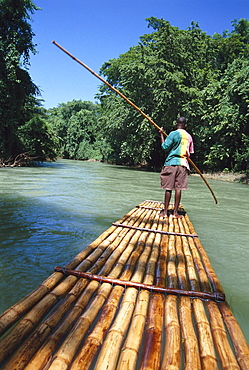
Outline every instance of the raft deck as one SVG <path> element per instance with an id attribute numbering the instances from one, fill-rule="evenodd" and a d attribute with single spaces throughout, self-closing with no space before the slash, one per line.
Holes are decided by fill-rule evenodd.
<path id="1" fill-rule="evenodd" d="M 55 272 L 26 297 L 3 313 L 0 318 L 0 360 L 1 368 L 6 370 L 23 369 L 35 370 L 42 369 L 121 369 L 192 369 L 249 369 L 249 352 L 246 340 L 225 299 L 224 292 L 187 214 L 182 208 L 183 218 L 174 220 L 171 214 L 166 220 L 158 215 L 164 204 L 156 201 L 144 201 L 116 222 L 63 268 L 55 268 Z"/>

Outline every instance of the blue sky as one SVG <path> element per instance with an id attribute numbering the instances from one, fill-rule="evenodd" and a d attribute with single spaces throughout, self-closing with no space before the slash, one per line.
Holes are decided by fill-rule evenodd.
<path id="1" fill-rule="evenodd" d="M 117 58 L 139 42 L 139 37 L 147 33 L 152 33 L 152 29 L 147 27 L 146 18 L 153 17 L 168 20 L 172 25 L 182 29 L 187 29 L 193 21 L 198 22 L 201 29 L 208 34 L 221 33 L 225 30 L 232 30 L 231 21 L 235 19 L 249 18 L 249 0 L 243 0 L 111 0 L 34 0 L 34 3 L 43 9 L 32 14 L 32 29 L 36 35 L 33 40 L 37 45 L 38 54 L 31 56 L 29 72 L 34 82 L 41 90 L 45 108 L 57 107 L 61 103 L 66 103 L 74 99 L 94 102 L 94 96 L 98 91 L 98 87 L 101 83 L 98 79 L 56 47 L 51 41 L 54 40 L 87 65 L 98 74 L 103 63 L 113 58 Z"/>

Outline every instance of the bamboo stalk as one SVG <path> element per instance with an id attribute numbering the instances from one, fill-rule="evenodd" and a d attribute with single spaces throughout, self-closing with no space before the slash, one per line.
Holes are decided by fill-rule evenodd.
<path id="1" fill-rule="evenodd" d="M 141 370 L 148 369 L 157 369 L 160 367 L 161 359 L 162 336 L 162 332 L 164 312 L 164 295 L 156 293 L 152 295 L 150 303 L 145 338 L 144 351 L 142 361 L 140 368 Z M 166 272 L 167 270 L 166 265 L 167 253 L 166 244 L 165 242 L 160 250 L 159 256 L 159 260 L 157 264 L 156 275 L 156 280 L 155 282 L 157 286 L 165 287 L 166 279 Z"/>
<path id="2" fill-rule="evenodd" d="M 123 292 L 123 289 L 120 289 L 120 287 L 115 287 L 112 292 L 104 310 L 101 316 L 92 333 L 88 337 L 85 342 L 79 354 L 73 364 L 71 369 L 88 369 L 91 365 L 93 358 L 103 341 L 103 338 L 113 318 L 117 308 L 117 306 Z M 113 302 L 112 295 L 118 291 L 119 293 L 118 300 L 116 295 L 115 305 Z M 143 252 L 143 255 L 147 254 Z M 146 294 L 150 294 L 147 291 Z M 146 252 L 146 246 L 145 249 Z"/>
<path id="3" fill-rule="evenodd" d="M 152 297 L 150 302 L 148 316 L 146 332 L 145 337 L 145 344 L 144 346 L 145 350 L 143 356 L 142 363 L 140 367 L 141 370 L 149 369 L 153 369 L 155 370 L 160 368 L 161 357 L 162 335 L 162 330 L 164 310 L 164 295 L 155 293 Z"/>
<path id="4" fill-rule="evenodd" d="M 112 278 L 116 276 L 119 276 L 124 267 L 127 269 L 127 267 L 125 267 L 125 264 L 129 256 L 127 253 L 122 256 L 125 258 L 120 259 L 112 271 L 109 275 L 110 278 Z M 152 211 L 151 211 L 147 213 L 147 217 L 142 219 L 142 222 L 140 219 L 140 225 L 143 226 L 147 224 L 149 226 L 153 217 L 154 212 Z M 137 240 L 135 239 L 134 238 L 133 243 L 137 243 L 136 242 L 140 237 L 142 244 L 144 241 L 144 236 L 148 234 L 144 233 L 140 232 L 142 231 L 138 231 L 132 230 L 136 233 L 133 234 L 136 236 Z M 115 257 L 114 254 L 113 257 Z M 124 276 L 126 275 L 121 275 Z"/>
<path id="5" fill-rule="evenodd" d="M 206 315 L 205 310 L 203 303 L 200 299 L 193 299 L 193 310 L 199 337 L 199 344 L 201 360 L 202 365 L 202 369 L 206 370 L 213 369 L 218 369 L 217 363 L 218 363 L 216 358 L 213 340 L 211 330 L 208 319 Z"/>
<path id="6" fill-rule="evenodd" d="M 185 262 L 187 274 L 188 274 L 188 283 L 189 285 L 191 290 L 198 291 L 200 290 L 199 283 L 195 269 L 195 267 L 191 251 L 189 247 L 189 243 L 188 238 L 184 237 L 181 238 Z M 183 219 L 180 219 L 179 226 L 178 225 L 176 229 L 177 231 L 179 227 L 180 232 L 184 232 L 185 231 L 183 227 L 182 220 Z M 187 289 L 187 287 L 184 288 Z"/>
<path id="7" fill-rule="evenodd" d="M 130 321 L 134 308 L 137 295 L 137 289 L 133 288 L 128 288 L 126 291 L 120 307 L 119 312 L 104 342 L 99 355 L 97 361 L 95 368 L 96 370 L 105 369 L 115 369 L 118 359 L 119 355 L 119 351 L 126 332 L 129 325 Z"/>
<path id="8" fill-rule="evenodd" d="M 140 289 L 145 289 L 154 292 L 171 294 L 202 298 L 203 299 L 213 299 L 222 301 L 224 300 L 224 296 L 220 294 L 216 293 L 208 292 L 204 292 L 192 290 L 193 291 L 187 290 L 182 290 L 185 288 L 179 289 L 171 288 L 167 288 L 159 286 L 141 283 L 137 283 L 137 282 L 120 279 L 116 279 L 90 273 L 86 272 L 87 273 L 78 271 L 66 269 L 62 267 L 55 267 L 55 271 L 63 273 L 67 275 L 72 275 L 77 277 L 84 278 L 96 281 L 109 283 L 126 287 L 134 287 Z M 179 280 L 182 279 L 182 276 L 179 276 Z"/>
<path id="9" fill-rule="evenodd" d="M 103 342 L 103 339 L 112 322 L 115 315 L 124 290 L 124 288 L 119 286 L 113 288 L 106 304 L 102 311 L 101 315 L 93 330 L 87 337 L 79 353 L 69 369 L 73 370 L 75 369 L 79 370 L 84 369 L 84 370 L 88 369 L 92 364 L 94 357 L 99 349 Z"/>
<path id="10" fill-rule="evenodd" d="M 134 232 L 129 233 L 127 230 L 123 230 L 117 227 L 111 237 L 109 237 L 104 241 L 105 245 L 104 251 L 100 254 L 98 259 L 94 258 L 91 262 L 91 268 L 89 268 L 89 272 L 99 271 L 101 268 L 101 274 L 106 275 L 108 274 L 114 264 L 120 256 L 120 255 L 126 247 L 129 241 L 134 234 Z M 136 224 L 140 222 L 140 218 L 142 217 L 143 213 L 138 212 L 134 212 L 131 218 L 127 219 L 132 223 Z M 88 257 L 89 262 L 91 257 Z"/>
<path id="11" fill-rule="evenodd" d="M 77 277 L 69 276 L 58 286 L 51 292 L 44 297 L 15 327 L 9 334 L 4 337 L 0 344 L 0 363 L 4 361 L 13 351 L 16 347 L 17 348 L 24 338 L 31 333 L 32 330 L 39 322 L 49 311 L 52 306 L 58 303 L 61 298 L 73 285 L 77 281 Z"/>
<path id="12" fill-rule="evenodd" d="M 165 304 L 164 323 L 166 339 L 163 353 L 162 366 L 162 370 L 170 369 L 171 370 L 175 370 L 180 369 L 180 353 L 181 337 L 179 320 L 178 315 L 178 306 L 177 302 L 178 300 L 176 296 L 168 295 L 165 300 Z M 167 251 L 167 280 L 170 288 L 174 288 L 178 287 L 177 280 L 177 271 L 176 264 L 177 252 L 175 246 L 175 239 L 179 240 L 181 237 L 176 237 L 170 236 L 166 243 L 164 247 Z M 174 229 L 174 224 L 171 216 L 169 219 L 169 230 L 171 233 Z"/>
<path id="13" fill-rule="evenodd" d="M 177 303 L 178 299 L 176 296 L 168 295 L 165 302 L 165 330 L 166 340 L 164 349 L 163 353 L 162 370 L 180 370 L 181 360 L 180 356 L 181 352 L 181 336 L 180 325 L 178 315 L 178 307 Z"/>
<path id="14" fill-rule="evenodd" d="M 218 352 L 221 359 L 222 366 L 225 368 L 237 368 L 236 361 L 233 356 L 232 352 L 229 346 L 222 322 L 218 312 L 217 304 L 212 302 L 207 302 L 206 304 L 209 310 L 210 318 L 212 327 L 212 331 L 214 338 L 216 347 Z M 198 239 L 192 240 L 188 239 L 190 246 L 192 245 L 192 253 L 197 247 L 198 252 L 201 257 L 201 262 L 199 259 L 197 266 L 199 266 L 203 262 L 205 270 L 209 279 L 210 279 L 211 284 L 215 291 L 223 292 L 222 288 L 218 279 L 212 267 L 205 251 Z M 185 227 L 185 233 L 189 232 L 194 233 L 194 229 L 191 223 L 187 217 L 185 217 L 187 227 Z M 204 271 L 200 277 L 205 277 L 202 280 L 202 285 L 205 290 L 209 290 L 206 277 L 204 275 Z M 201 338 L 205 338 L 205 331 L 203 330 L 200 332 Z M 240 338 L 236 337 L 235 343 L 243 343 Z M 228 307 L 227 303 L 221 303 L 221 307 Z M 248 352 L 248 347 L 246 341 L 244 341 L 245 347 Z M 201 311 L 196 307 L 195 314 Z M 215 366 L 208 364 L 205 365 L 207 369 L 211 366 Z M 209 344 L 212 352 L 214 353 L 214 351 L 211 344 Z M 235 319 L 231 313 L 231 315 L 232 321 Z M 215 358 L 213 353 L 213 362 L 215 363 Z M 194 300 L 194 306 L 198 300 Z M 198 305 L 204 305 L 199 302 Z M 245 367 L 245 370 L 248 366 L 248 363 Z M 191 243 L 194 242 L 194 247 Z M 235 327 L 234 322 L 232 327 Z M 223 317 L 223 318 L 225 322 L 225 317 Z M 220 307 L 220 302 L 218 304 Z M 208 345 L 205 347 L 208 348 Z M 205 358 L 205 355 L 202 356 Z M 240 327 L 239 330 L 241 332 Z M 238 360 L 239 362 L 239 355 Z"/>
<path id="15" fill-rule="evenodd" d="M 181 325 L 182 339 L 184 347 L 185 367 L 186 370 L 198 369 L 202 369 L 200 357 L 200 352 L 198 342 L 195 331 L 194 325 L 192 319 L 192 309 L 191 302 L 190 298 L 185 297 L 181 297 L 179 309 L 180 313 L 180 321 Z M 216 369 L 211 367 L 208 369 Z"/>
<path id="16" fill-rule="evenodd" d="M 11 307 L 4 312 L 0 317 L 0 336 L 1 336 L 13 325 L 24 315 L 28 312 L 28 310 L 36 304 L 49 292 L 49 288 L 48 288 L 44 285 L 40 285 L 27 296 Z"/>
<path id="17" fill-rule="evenodd" d="M 212 286 L 214 292 L 219 292 L 224 294 L 224 292 L 217 276 L 212 267 L 209 259 L 206 252 L 201 244 L 199 239 L 195 237 L 194 242 L 198 250 L 202 260 L 204 267 L 209 279 L 210 283 Z M 190 229 L 190 233 L 195 232 L 193 227 L 187 215 L 185 215 L 185 218 L 188 225 Z"/>
<path id="18" fill-rule="evenodd" d="M 39 370 L 44 368 L 51 361 L 52 355 L 58 346 L 58 345 L 64 338 L 72 328 L 74 322 L 78 319 L 89 302 L 92 296 L 99 286 L 99 284 L 95 282 L 91 283 L 93 284 L 89 284 L 82 295 L 77 301 L 68 314 L 56 330 L 49 336 L 47 341 L 39 348 L 35 355 L 29 362 L 25 368 L 25 370 L 32 370 L 34 369 Z"/>
<path id="19" fill-rule="evenodd" d="M 136 305 L 127 338 L 119 356 L 118 361 L 117 370 L 130 369 L 128 370 L 136 369 L 136 367 L 140 353 L 139 353 L 141 345 L 143 339 L 144 329 L 146 324 L 147 314 L 148 307 L 150 299 L 150 292 L 143 290 L 139 292 Z"/>
<path id="20" fill-rule="evenodd" d="M 168 286 L 172 288 L 176 288 L 178 285 L 177 279 L 176 260 L 175 240 L 174 236 L 170 236 L 169 239 L 168 249 L 167 266 L 167 282 Z M 173 231 L 174 227 L 174 225 L 172 217 L 170 217 L 169 220 L 169 231 Z"/>
<path id="21" fill-rule="evenodd" d="M 195 268 L 198 273 L 199 282 L 201 286 L 201 290 L 205 292 L 209 292 L 211 291 L 208 276 L 205 269 L 201 259 L 201 257 L 197 248 L 194 242 L 190 237 L 188 240 L 188 242 L 191 253 L 193 257 L 193 261 L 195 266 Z M 189 226 L 186 221 L 186 220 L 185 216 L 182 220 L 182 222 L 183 226 L 186 233 L 190 233 L 190 229 Z"/>
<path id="22" fill-rule="evenodd" d="M 202 301 L 198 299 L 193 299 L 192 303 L 195 320 L 199 338 L 199 351 L 201 360 L 201 364 L 203 369 L 217 369 L 217 360 L 215 354 L 214 345 L 212 337 L 211 330 L 208 319 L 205 312 L 205 308 Z M 183 250 L 186 262 L 186 266 L 188 277 L 189 283 L 192 290 L 199 290 L 199 282 L 196 273 L 194 264 L 193 259 L 189 245 L 189 241 L 186 237 L 182 237 L 182 242 Z M 183 219 L 179 219 L 179 225 L 180 231 L 184 231 L 182 220 Z M 189 369 L 194 368 L 192 362 L 193 356 L 189 363 Z M 190 300 L 187 304 L 190 310 Z M 192 324 L 190 330 L 194 330 Z M 182 303 L 180 307 L 185 307 Z M 185 349 L 185 354 L 187 354 L 186 347 Z M 188 322 L 191 322 L 189 316 Z M 185 325 L 182 325 L 183 330 Z M 184 300 L 181 298 L 181 302 Z"/>
<path id="23" fill-rule="evenodd" d="M 123 345 L 121 353 L 119 359 L 117 370 L 129 369 L 130 370 L 135 369 L 138 359 L 140 347 L 142 343 L 144 330 L 146 322 L 146 315 L 148 308 L 150 300 L 150 295 L 148 291 L 143 290 L 139 292 L 137 302 L 132 320 L 125 344 Z M 166 236 L 160 237 L 160 235 L 155 236 L 151 233 L 148 237 L 146 241 L 146 246 L 145 246 L 149 253 L 145 260 L 146 262 L 151 252 L 150 258 L 147 264 L 144 268 L 146 268 L 146 272 L 144 282 L 151 285 L 154 280 L 157 259 L 158 259 L 160 243 L 162 238 L 161 245 L 165 245 L 165 241 L 163 239 L 167 238 Z M 154 223 L 153 228 L 157 226 L 158 218 L 158 214 Z M 160 229 L 162 228 L 162 224 L 159 223 L 158 228 Z M 151 250 L 152 245 L 153 249 Z M 136 333 L 136 336 L 133 334 Z"/>
<path id="24" fill-rule="evenodd" d="M 37 328 L 23 343 L 18 349 L 8 362 L 6 366 L 11 370 L 16 369 L 21 369 L 25 367 L 30 361 L 35 352 L 40 348 L 42 344 L 55 328 L 58 323 L 63 320 L 66 314 L 71 311 L 73 305 L 77 298 L 81 293 L 84 289 L 88 283 L 86 279 L 82 279 L 77 282 L 73 288 L 68 294 L 60 305 L 53 310 L 45 321 L 41 322 Z M 38 366 L 32 368 L 38 369 Z M 85 305 L 87 304 L 88 300 L 86 300 Z"/>
<path id="25" fill-rule="evenodd" d="M 228 304 L 225 302 L 223 302 L 218 304 L 224 321 L 228 330 L 237 356 L 237 360 L 242 370 L 246 370 L 249 369 L 249 348 L 247 342 L 241 329 L 237 321 L 233 315 Z"/>
<path id="26" fill-rule="evenodd" d="M 207 306 L 210 317 L 211 327 L 215 346 L 221 362 L 222 369 L 239 370 L 240 368 L 236 360 L 232 350 L 229 343 L 226 332 L 222 317 L 217 304 L 211 302 L 206 302 L 206 306 Z"/>
<path id="27" fill-rule="evenodd" d="M 192 311 L 191 302 L 190 298 L 181 297 L 179 304 L 179 317 L 181 328 L 182 338 L 184 349 L 185 370 L 189 370 L 196 369 L 196 370 L 201 369 L 201 364 L 200 359 L 198 342 L 195 331 L 194 325 L 192 319 Z M 178 280 L 182 289 L 187 289 L 191 286 L 191 289 L 197 288 L 195 270 L 194 272 L 192 257 L 188 247 L 188 239 L 185 237 L 177 237 L 175 241 L 175 246 L 177 257 L 177 272 Z M 182 231 L 182 219 L 174 220 L 174 228 L 177 232 Z"/>

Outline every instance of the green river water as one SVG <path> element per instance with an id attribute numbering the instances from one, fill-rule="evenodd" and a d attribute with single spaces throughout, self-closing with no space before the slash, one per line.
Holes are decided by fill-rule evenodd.
<path id="1" fill-rule="evenodd" d="M 88 244 L 111 225 L 139 203 L 147 199 L 163 201 L 164 193 L 160 188 L 158 173 L 141 171 L 120 166 L 114 166 L 97 162 L 88 162 L 61 160 L 33 168 L 0 168 L 0 265 L 1 277 L 0 314 L 15 303 L 53 273 L 54 266 L 65 265 Z M 224 182 L 213 180 L 208 180 L 220 202 L 216 206 L 212 196 L 205 184 L 199 177 L 189 176 L 189 191 L 183 192 L 182 202 L 208 255 L 226 294 L 227 300 L 248 341 L 249 339 L 249 230 L 249 186 L 242 184 Z"/>

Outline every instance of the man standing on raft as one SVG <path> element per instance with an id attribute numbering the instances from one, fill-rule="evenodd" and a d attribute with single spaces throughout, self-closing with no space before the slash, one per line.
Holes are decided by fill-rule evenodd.
<path id="1" fill-rule="evenodd" d="M 185 129 L 187 125 L 185 117 L 181 117 L 177 119 L 176 125 L 176 129 L 169 134 L 165 140 L 162 127 L 159 131 L 161 138 L 162 148 L 168 153 L 162 170 L 160 174 L 161 182 L 161 188 L 165 189 L 164 210 L 160 211 L 160 216 L 164 217 L 168 217 L 168 208 L 171 198 L 172 190 L 175 190 L 175 200 L 173 212 L 173 218 L 182 218 L 183 216 L 179 215 L 178 210 L 181 198 L 181 190 L 185 190 L 188 189 L 188 177 L 190 170 L 188 160 L 190 154 L 194 152 L 193 140 L 191 136 Z"/>

